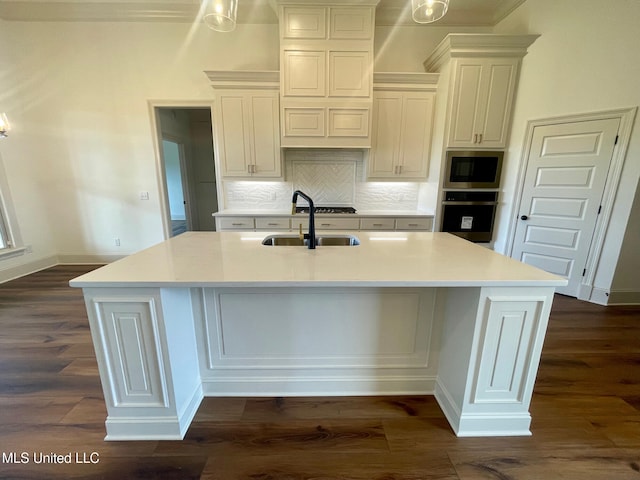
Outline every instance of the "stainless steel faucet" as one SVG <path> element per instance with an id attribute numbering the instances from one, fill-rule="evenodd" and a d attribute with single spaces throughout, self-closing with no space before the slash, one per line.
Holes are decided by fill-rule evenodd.
<path id="1" fill-rule="evenodd" d="M 292 203 L 292 215 L 296 215 L 296 207 L 297 197 L 300 196 L 308 202 L 309 206 L 309 229 L 308 234 L 302 234 L 302 224 L 299 225 L 299 229 L 300 239 L 308 239 L 308 249 L 315 249 L 316 247 L 315 225 L 314 218 L 315 209 L 313 201 L 310 197 L 301 191 L 297 190 L 293 192 Z"/>

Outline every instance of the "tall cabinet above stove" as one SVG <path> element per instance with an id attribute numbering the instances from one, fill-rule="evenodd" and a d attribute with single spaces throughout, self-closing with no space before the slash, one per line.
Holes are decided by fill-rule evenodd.
<path id="1" fill-rule="evenodd" d="M 373 47 L 375 7 L 379 0 L 358 0 L 346 2 L 311 2 L 303 0 L 279 0 L 280 43 L 281 147 L 342 147 L 365 148 L 371 146 L 371 117 L 373 78 Z"/>

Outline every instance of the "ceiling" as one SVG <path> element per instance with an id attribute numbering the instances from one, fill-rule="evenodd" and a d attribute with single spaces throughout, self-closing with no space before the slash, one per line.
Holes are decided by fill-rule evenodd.
<path id="1" fill-rule="evenodd" d="M 138 0 L 130 2 L 111 0 L 0 0 L 0 19 L 7 21 L 148 21 L 171 22 L 192 22 L 198 15 L 200 0 Z M 448 14 L 443 19 L 433 24 L 439 26 L 493 26 L 526 0 L 451 0 Z M 238 0 L 238 24 L 277 24 L 277 16 L 273 7 L 274 0 Z M 389 25 L 417 25 L 410 20 L 410 0 L 380 0 L 376 10 L 376 24 L 380 26 Z"/>

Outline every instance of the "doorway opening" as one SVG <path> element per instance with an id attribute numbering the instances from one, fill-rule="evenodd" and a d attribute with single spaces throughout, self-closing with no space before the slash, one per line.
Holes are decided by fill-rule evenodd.
<path id="1" fill-rule="evenodd" d="M 210 107 L 163 107 L 155 106 L 154 111 L 158 134 L 159 153 L 163 186 L 162 191 L 164 195 L 165 233 L 167 237 L 172 237 L 188 231 L 215 231 L 215 222 L 212 214 L 218 211 L 218 197 L 212 129 L 211 111 Z"/>

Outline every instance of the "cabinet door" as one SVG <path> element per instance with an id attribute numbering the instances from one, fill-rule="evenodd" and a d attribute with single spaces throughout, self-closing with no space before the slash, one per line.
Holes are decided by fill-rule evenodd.
<path id="1" fill-rule="evenodd" d="M 317 97 L 326 95 L 325 79 L 326 75 L 326 52 L 318 50 L 285 50 L 283 53 L 283 94 L 286 96 L 296 96 Z"/>
<path id="2" fill-rule="evenodd" d="M 246 124 L 245 120 L 247 113 L 246 97 L 244 93 L 225 92 L 217 96 L 215 110 L 215 129 L 218 154 L 223 176 L 249 176 L 250 153 L 249 142 L 249 135 L 246 129 Z"/>
<path id="3" fill-rule="evenodd" d="M 484 68 L 481 94 L 484 99 L 483 117 L 478 122 L 478 130 L 482 136 L 478 138 L 478 144 L 483 147 L 502 148 L 506 146 L 510 120 L 512 103 L 514 96 L 518 64 L 519 60 L 506 58 L 507 59 L 493 59 L 485 64 Z"/>
<path id="4" fill-rule="evenodd" d="M 433 121 L 434 102 L 435 94 L 427 92 L 409 92 L 404 94 L 403 102 L 401 136 L 399 157 L 398 161 L 400 168 L 398 172 L 399 176 L 410 178 L 426 178 L 428 171 Z"/>
<path id="5" fill-rule="evenodd" d="M 253 163 L 253 177 L 281 177 L 280 144 L 279 121 L 279 96 L 277 91 L 256 94 L 251 94 L 251 114 L 250 118 L 252 123 L 251 136 L 251 144 Z"/>
<path id="6" fill-rule="evenodd" d="M 369 97 L 371 90 L 371 64 L 369 52 L 365 51 L 329 51 L 329 97 Z"/>
<path id="7" fill-rule="evenodd" d="M 325 108 L 285 107 L 283 109 L 283 123 L 284 137 L 323 137 L 325 134 Z"/>
<path id="8" fill-rule="evenodd" d="M 373 99 L 372 142 L 368 165 L 368 176 L 374 178 L 394 176 L 400 144 L 400 134 L 403 96 L 400 92 L 375 92 Z"/>
<path id="9" fill-rule="evenodd" d="M 475 59 L 461 59 L 457 61 L 455 70 L 448 147 L 477 148 L 502 148 L 506 146 L 512 104 L 515 92 L 515 85 L 519 60 L 514 58 Z"/>
<path id="10" fill-rule="evenodd" d="M 477 118 L 481 116 L 478 111 L 481 107 L 480 89 L 483 65 L 476 58 L 469 62 L 460 59 L 454 73 L 454 83 L 448 146 L 453 147 L 475 147 L 474 139 L 477 139 Z"/>

